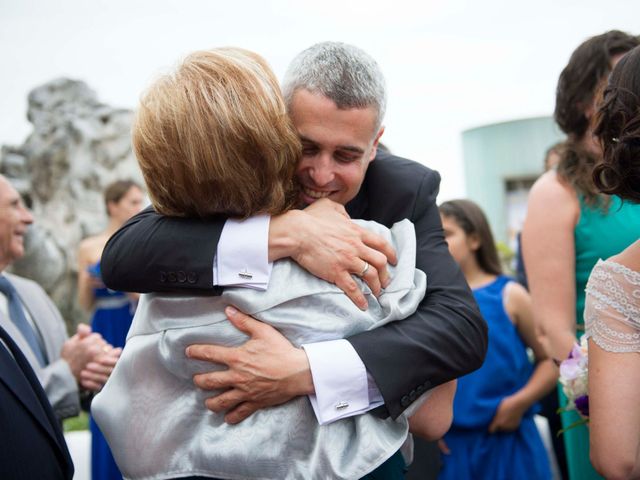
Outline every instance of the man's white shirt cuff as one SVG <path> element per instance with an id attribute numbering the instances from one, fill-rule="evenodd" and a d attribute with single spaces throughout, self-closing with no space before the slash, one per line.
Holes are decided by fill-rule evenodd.
<path id="1" fill-rule="evenodd" d="M 344 418 L 364 413 L 382 404 L 382 397 L 373 380 L 368 374 L 362 361 L 351 344 L 346 340 L 341 339 L 302 345 L 308 357 L 315 390 L 315 395 L 309 395 L 310 402 L 320 425 L 326 424 Z"/>
<path id="2" fill-rule="evenodd" d="M 235 286 L 266 290 L 268 285 L 273 264 L 268 261 L 268 240 L 270 216 L 266 215 L 258 215 L 244 220 L 230 219 L 225 222 L 219 241 L 213 267 L 213 279 L 214 285 L 223 286 Z"/>

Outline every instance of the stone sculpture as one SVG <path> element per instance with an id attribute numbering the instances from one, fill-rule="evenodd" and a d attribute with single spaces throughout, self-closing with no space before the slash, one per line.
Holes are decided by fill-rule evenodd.
<path id="1" fill-rule="evenodd" d="M 105 186 L 118 179 L 130 178 L 142 183 L 142 178 L 131 148 L 130 130 L 133 113 L 129 110 L 113 108 L 99 102 L 95 93 L 82 81 L 58 78 L 32 90 L 28 98 L 28 120 L 33 124 L 33 131 L 21 146 L 3 146 L 0 157 L 0 171 L 12 181 L 34 213 L 35 221 L 25 238 L 26 256 L 12 268 L 16 273 L 33 279 L 40 284 L 54 300 L 67 321 L 72 332 L 79 321 L 86 321 L 88 317 L 76 304 L 77 246 L 82 238 L 98 233 L 106 224 L 106 216 L 102 193 Z"/>

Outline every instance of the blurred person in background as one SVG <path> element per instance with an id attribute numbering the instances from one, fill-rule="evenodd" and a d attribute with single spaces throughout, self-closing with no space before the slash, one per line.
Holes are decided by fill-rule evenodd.
<path id="1" fill-rule="evenodd" d="M 454 415 L 452 427 L 441 442 L 443 465 L 439 480 L 473 479 L 477 480 L 514 479 L 549 480 L 551 476 L 549 460 L 533 417 L 539 408 L 536 403 L 555 387 L 558 375 L 557 369 L 547 355 L 536 337 L 530 298 L 525 288 L 503 274 L 497 251 L 487 219 L 479 206 L 468 200 L 454 200 L 441 203 L 440 210 L 444 231 L 452 256 L 458 263 L 470 286 L 489 329 L 489 341 L 486 360 L 480 369 L 458 379 L 458 389 L 454 402 Z M 530 362 L 526 350 L 528 346 L 534 351 L 535 365 Z"/>
<path id="2" fill-rule="evenodd" d="M 522 251 L 521 231 L 517 235 L 516 244 L 517 242 L 516 251 L 515 270 L 516 280 L 528 290 L 528 283 L 526 269 L 523 258 Z M 564 147 L 564 142 L 558 142 L 547 149 L 545 153 L 544 164 L 544 171 L 543 173 L 556 168 L 562 156 L 562 152 Z"/>
<path id="3" fill-rule="evenodd" d="M 100 258 L 105 245 L 110 236 L 116 231 L 130 218 L 139 212 L 143 206 L 144 196 L 141 187 L 132 180 L 119 180 L 108 185 L 104 192 L 105 206 L 108 218 L 108 224 L 105 230 L 97 235 L 85 239 L 80 243 L 78 253 L 78 301 L 81 307 L 92 313 L 91 327 L 93 331 L 101 334 L 104 339 L 117 349 L 111 354 L 111 364 L 103 366 L 102 375 L 108 376 L 126 339 L 135 310 L 136 295 L 107 289 L 101 280 L 100 265 Z M 108 446 L 92 418 L 90 424 L 92 436 L 91 467 L 93 480 L 118 480 L 122 478 Z"/>
<path id="4" fill-rule="evenodd" d="M 640 389 L 640 242 L 636 240 L 633 244 L 620 253 L 604 261 L 599 261 L 592 271 L 587 287 L 585 314 L 586 334 L 589 338 L 589 367 L 588 371 L 591 459 L 597 470 L 608 479 L 640 479 L 640 411 L 638 404 Z M 606 194 L 615 195 L 634 204 L 640 203 L 640 47 L 637 47 L 622 58 L 613 70 L 598 113 L 595 132 L 603 147 L 603 162 L 594 170 L 594 180 L 597 187 Z"/>
<path id="5" fill-rule="evenodd" d="M 566 359 L 577 339 L 583 335 L 584 291 L 589 274 L 599 258 L 607 258 L 627 247 L 640 236 L 640 208 L 622 202 L 618 196 L 601 195 L 593 183 L 592 170 L 602 157 L 601 148 L 594 138 L 592 120 L 600 94 L 613 67 L 622 56 L 640 43 L 637 37 L 618 31 L 610 31 L 586 40 L 574 52 L 559 78 L 556 94 L 555 120 L 567 136 L 560 160 L 555 170 L 551 170 L 540 177 L 531 190 L 522 237 L 522 246 L 537 327 L 547 353 L 558 362 Z M 600 478 L 591 465 L 589 459 L 589 440 L 587 427 L 583 425 L 567 431 L 563 434 L 570 480 L 585 480 Z M 565 428 L 581 418 L 574 412 L 563 412 L 561 416 Z M 566 397 L 559 391 L 561 408 L 566 404 Z"/>
<path id="6" fill-rule="evenodd" d="M 557 392 L 553 391 L 547 394 L 544 398 L 540 400 L 541 409 L 540 414 L 548 420 L 553 448 L 556 457 L 560 475 L 564 478 L 568 476 L 566 461 L 566 456 L 563 438 L 557 434 L 562 430 L 562 424 L 560 416 L 558 412 L 559 404 L 558 396 Z M 523 258 L 522 252 L 521 231 L 517 235 L 515 274 L 516 281 L 522 285 L 528 290 L 529 289 L 526 269 Z M 555 169 L 562 156 L 565 142 L 561 141 L 554 144 L 546 150 L 544 161 L 544 172 Z"/>
<path id="7" fill-rule="evenodd" d="M 544 173 L 550 170 L 556 168 L 561 159 L 563 154 L 564 142 L 558 142 L 547 149 L 545 153 L 544 164 Z"/>
<path id="8" fill-rule="evenodd" d="M 106 379 L 99 377 L 92 381 L 93 366 L 100 366 L 112 348 L 99 334 L 93 333 L 87 325 L 80 324 L 75 335 L 68 337 L 65 323 L 53 302 L 39 285 L 28 279 L 4 272 L 12 263 L 24 256 L 24 238 L 27 228 L 34 221 L 31 212 L 25 207 L 19 194 L 6 178 L 0 174 L 0 273 L 0 324 L 18 345 L 36 373 L 59 420 L 78 415 L 80 411 L 80 394 L 84 389 L 98 390 Z"/>

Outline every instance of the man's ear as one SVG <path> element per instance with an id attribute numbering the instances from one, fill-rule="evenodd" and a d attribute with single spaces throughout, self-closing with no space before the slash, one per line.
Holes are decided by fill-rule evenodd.
<path id="1" fill-rule="evenodd" d="M 378 144 L 379 144 L 381 136 L 382 136 L 385 130 L 385 126 L 381 126 L 380 130 L 379 130 L 374 139 L 371 152 L 370 161 L 374 160 L 375 157 L 377 153 Z"/>

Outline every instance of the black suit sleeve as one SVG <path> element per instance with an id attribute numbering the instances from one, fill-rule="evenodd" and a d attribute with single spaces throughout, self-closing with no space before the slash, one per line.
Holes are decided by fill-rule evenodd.
<path id="1" fill-rule="evenodd" d="M 385 401 L 386 412 L 378 412 L 383 415 L 387 413 L 396 418 L 426 390 L 475 370 L 482 365 L 487 346 L 487 327 L 480 314 L 474 298 L 459 268 L 451 256 L 444 238 L 436 198 L 439 186 L 439 174 L 429 171 L 422 181 L 411 219 L 415 223 L 417 243 L 417 268 L 425 272 L 427 277 L 427 292 L 417 311 L 407 319 L 391 323 L 377 329 L 348 338 L 377 384 Z"/>
<path id="2" fill-rule="evenodd" d="M 131 219 L 110 238 L 104 249 L 101 262 L 101 274 L 105 285 L 114 290 L 133 292 L 163 292 L 188 289 L 214 293 L 218 290 L 213 285 L 213 260 L 216 254 L 217 246 L 226 218 L 220 217 L 204 219 L 166 217 L 158 214 L 150 207 Z"/>

